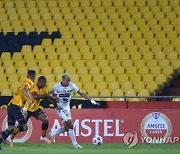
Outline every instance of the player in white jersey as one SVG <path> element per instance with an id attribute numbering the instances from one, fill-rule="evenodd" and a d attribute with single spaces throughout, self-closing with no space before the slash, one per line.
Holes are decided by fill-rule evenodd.
<path id="1" fill-rule="evenodd" d="M 73 124 L 71 120 L 70 105 L 71 95 L 72 91 L 74 91 L 78 93 L 79 95 L 88 100 L 93 104 L 95 105 L 99 105 L 99 103 L 98 103 L 93 100 L 88 96 L 85 93 L 81 92 L 79 88 L 74 84 L 70 82 L 71 79 L 69 75 L 65 73 L 62 77 L 62 82 L 60 82 L 54 85 L 53 90 L 52 89 L 53 94 L 60 98 L 58 104 L 57 102 L 56 112 L 59 117 L 63 120 L 64 126 L 53 132 L 52 132 L 49 134 L 51 138 L 52 142 L 55 142 L 55 135 L 63 133 L 67 131 L 69 135 L 73 145 L 76 148 L 82 148 L 82 146 L 81 146 L 77 143 L 73 128 Z"/>

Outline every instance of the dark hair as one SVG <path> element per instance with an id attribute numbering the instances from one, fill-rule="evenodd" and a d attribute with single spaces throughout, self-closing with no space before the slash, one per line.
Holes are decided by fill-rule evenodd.
<path id="1" fill-rule="evenodd" d="M 28 70 L 28 72 L 27 76 L 35 75 L 37 73 L 33 70 Z"/>
<path id="2" fill-rule="evenodd" d="M 41 75 L 38 79 L 38 82 L 43 81 L 47 82 L 45 81 L 47 81 L 46 77 L 42 76 Z"/>

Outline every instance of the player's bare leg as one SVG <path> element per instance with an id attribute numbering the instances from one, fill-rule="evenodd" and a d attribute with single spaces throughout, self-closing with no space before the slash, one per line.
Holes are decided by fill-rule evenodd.
<path id="1" fill-rule="evenodd" d="M 64 127 L 59 128 L 57 131 L 53 132 L 52 132 L 49 134 L 51 138 L 51 141 L 54 142 L 55 142 L 55 135 L 63 133 L 67 131 L 69 134 L 71 140 L 74 147 L 75 148 L 84 148 L 77 143 L 75 134 L 73 128 L 73 124 L 71 120 L 69 118 L 69 120 L 64 122 Z"/>
<path id="2" fill-rule="evenodd" d="M 46 137 L 46 134 L 48 127 L 49 122 L 47 117 L 45 113 L 43 113 L 39 115 L 38 120 L 42 121 L 42 131 L 41 135 L 40 140 L 44 141 L 48 144 L 49 144 L 53 143 Z"/>

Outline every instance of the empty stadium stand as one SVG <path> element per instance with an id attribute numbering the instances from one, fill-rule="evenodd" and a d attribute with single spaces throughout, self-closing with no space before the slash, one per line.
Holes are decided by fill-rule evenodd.
<path id="1" fill-rule="evenodd" d="M 179 0 L 49 0 L 2 0 L 0 3 L 0 50 L 1 54 L 0 63 L 0 96 L 11 95 L 17 88 L 19 83 L 23 80 L 28 69 L 35 69 L 38 75 L 45 75 L 48 79 L 48 89 L 51 89 L 53 84 L 59 81 L 61 73 L 68 72 L 72 77 L 72 81 L 76 83 L 82 90 L 93 96 L 142 96 L 157 95 L 161 93 L 165 87 L 169 85 L 174 76 L 179 73 L 180 65 L 180 4 Z M 122 99 L 113 99 L 117 101 Z"/>

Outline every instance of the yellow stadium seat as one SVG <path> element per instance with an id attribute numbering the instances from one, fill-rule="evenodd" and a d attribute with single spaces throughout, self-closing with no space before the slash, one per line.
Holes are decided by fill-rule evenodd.
<path id="1" fill-rule="evenodd" d="M 153 34 L 153 32 L 151 31 L 146 31 L 148 32 L 144 33 L 144 39 L 147 40 L 148 40 L 154 37 Z"/>
<path id="2" fill-rule="evenodd" d="M 13 74 L 16 74 L 16 70 L 14 66 L 10 66 L 10 67 L 5 68 L 5 72 L 7 76 L 9 76 Z"/>
<path id="3" fill-rule="evenodd" d="M 147 66 L 143 66 L 139 68 L 138 69 L 138 73 L 142 76 L 143 76 L 149 73 L 149 70 Z"/>
<path id="4" fill-rule="evenodd" d="M 43 47 L 47 46 L 51 46 L 52 44 L 52 40 L 50 39 L 44 39 L 43 38 L 41 46 L 42 45 Z"/>
<path id="5" fill-rule="evenodd" d="M 154 53 L 156 53 L 162 51 L 162 47 L 159 45 L 155 45 L 151 47 L 151 51 Z"/>
<path id="6" fill-rule="evenodd" d="M 159 44 L 163 47 L 167 46 L 168 44 L 169 46 L 169 39 L 167 38 L 161 38 L 163 39 L 159 39 Z M 171 42 L 172 45 L 174 45 L 176 44 L 172 44 L 174 43 L 172 42 L 176 40 L 174 38 Z M 177 43 L 178 45 L 178 42 Z"/>
<path id="7" fill-rule="evenodd" d="M 81 75 L 88 74 L 88 69 L 84 66 L 85 67 L 81 67 L 77 70 L 77 74 L 81 76 Z"/>
<path id="8" fill-rule="evenodd" d="M 137 95 L 140 96 L 145 97 L 150 95 L 148 89 L 141 89 L 138 93 Z M 140 98 L 141 101 L 147 101 L 147 99 L 145 98 Z"/>
<path id="9" fill-rule="evenodd" d="M 115 81 L 111 82 L 110 81 L 108 88 L 112 91 L 118 89 L 119 89 L 119 82 Z"/>
<path id="10" fill-rule="evenodd" d="M 23 45 L 22 50 L 21 48 L 21 53 L 24 55 L 28 53 L 28 54 L 32 52 L 32 48 L 31 45 Z"/>
<path id="11" fill-rule="evenodd" d="M 146 84 L 150 82 L 154 81 L 154 78 L 152 74 L 147 74 L 143 76 L 143 82 Z"/>
<path id="12" fill-rule="evenodd" d="M 53 86 L 57 83 L 53 81 L 54 82 L 48 82 L 47 87 L 47 88 L 49 91 L 52 90 Z"/>
<path id="13" fill-rule="evenodd" d="M 91 67 L 89 73 L 92 75 L 100 74 L 100 70 L 99 67 Z"/>
<path id="14" fill-rule="evenodd" d="M 117 90 L 113 91 L 113 96 L 124 96 L 123 90 L 121 89 L 115 89 Z"/>
<path id="15" fill-rule="evenodd" d="M 42 67 L 41 70 L 41 74 L 45 75 L 53 73 L 52 72 L 52 70 L 50 66 L 45 66 L 47 67 Z"/>
<path id="16" fill-rule="evenodd" d="M 152 67 L 150 71 L 151 74 L 153 74 L 153 76 L 158 76 L 156 75 L 161 74 L 161 70 L 160 66 L 154 66 L 156 67 Z"/>
<path id="17" fill-rule="evenodd" d="M 8 77 L 8 82 L 10 83 L 11 81 L 11 83 L 19 80 L 19 78 L 17 74 L 14 74 Z"/>
<path id="18" fill-rule="evenodd" d="M 86 60 L 92 60 L 93 59 L 93 55 L 92 52 L 85 52 L 87 53 L 83 53 L 83 59 Z"/>
<path id="19" fill-rule="evenodd" d="M 94 28 L 93 30 L 96 34 L 102 31 L 103 31 L 103 27 L 101 25 L 97 25 L 99 26 L 96 26 L 95 30 Z"/>
<path id="20" fill-rule="evenodd" d="M 57 1 L 47 1 L 47 3 L 48 7 L 52 9 L 52 8 L 56 8 L 57 6 Z"/>
<path id="21" fill-rule="evenodd" d="M 133 84 L 139 81 L 141 81 L 141 77 L 140 74 L 134 74 L 130 76 L 130 80 Z"/>
<path id="22" fill-rule="evenodd" d="M 180 42 L 180 38 L 176 38 L 172 40 L 171 39 L 171 44 L 175 46 L 179 46 Z M 165 45 L 165 43 L 162 44 Z M 168 43 L 167 42 L 167 44 L 168 44 Z"/>
<path id="23" fill-rule="evenodd" d="M 108 83 L 112 83 L 110 82 L 116 81 L 116 75 L 114 74 L 110 74 L 105 76 L 105 81 Z"/>
<path id="24" fill-rule="evenodd" d="M 50 52 L 48 53 L 47 54 L 47 60 L 57 60 L 58 58 L 58 56 L 56 52 Z"/>
<path id="25" fill-rule="evenodd" d="M 72 67 L 73 65 L 72 60 L 64 60 L 60 62 L 62 63 L 61 66 L 63 66 L 64 68 L 68 67 Z M 59 62 L 59 64 L 60 64 L 60 63 Z"/>
<path id="26" fill-rule="evenodd" d="M 82 58 L 81 53 L 77 52 L 78 53 L 72 53 L 71 55 L 71 59 L 74 60 L 81 60 Z"/>
<path id="27" fill-rule="evenodd" d="M 125 91 L 130 90 L 128 89 L 132 89 L 132 83 L 129 81 L 127 81 L 123 83 L 122 84 L 121 88 Z"/>
<path id="28" fill-rule="evenodd" d="M 17 72 L 19 75 L 22 74 L 27 74 L 28 70 L 27 67 L 19 67 L 18 69 L 17 67 Z"/>
<path id="29" fill-rule="evenodd" d="M 125 60 L 122 62 L 122 66 L 126 69 L 129 67 L 132 67 L 133 65 L 132 61 L 130 60 Z"/>
<path id="30" fill-rule="evenodd" d="M 71 77 L 72 82 L 79 82 L 80 80 L 79 76 L 76 74 L 72 74 L 70 75 Z M 56 81 L 61 81 L 59 80 L 61 79 L 57 80 L 57 79 L 56 77 Z M 60 75 L 59 77 L 61 77 Z"/>
<path id="31" fill-rule="evenodd" d="M 151 60 L 147 60 L 146 65 L 150 68 L 155 67 L 159 64 L 157 64 L 157 60 L 153 59 Z"/>
<path id="32" fill-rule="evenodd" d="M 86 63 L 86 66 L 89 68 L 98 66 L 97 65 L 97 61 L 95 60 L 88 60 Z M 79 67 L 82 66 L 80 63 Z M 79 66 L 76 66 L 76 63 L 75 66 L 77 67 Z M 84 65 L 83 64 L 83 66 L 84 66 Z"/>
<path id="33" fill-rule="evenodd" d="M 88 91 L 93 90 L 95 87 L 94 83 L 90 81 L 91 82 L 84 82 L 83 85 L 84 85 L 83 88 Z"/>
<path id="34" fill-rule="evenodd" d="M 64 52 L 60 53 L 59 59 L 62 60 L 68 60 L 69 59 L 69 55 L 68 52 Z"/>
<path id="35" fill-rule="evenodd" d="M 112 68 L 109 66 L 105 67 L 103 67 L 101 72 L 103 75 L 107 75 L 112 74 Z"/>
<path id="36" fill-rule="evenodd" d="M 12 90 L 10 89 L 3 89 L 1 92 L 1 96 L 12 96 L 13 94 L 12 95 Z"/>
<path id="37" fill-rule="evenodd" d="M 152 52 L 144 52 L 143 55 L 143 59 L 146 60 L 150 60 L 154 58 L 154 56 Z"/>
<path id="38" fill-rule="evenodd" d="M 137 39 L 142 38 L 142 35 L 140 31 L 136 31 L 132 32 L 132 37 L 133 39 Z"/>
<path id="39" fill-rule="evenodd" d="M 15 61 L 15 67 L 17 68 L 26 66 L 25 65 L 25 64 L 24 60 L 20 59 L 22 60 L 19 60 Z"/>
<path id="40" fill-rule="evenodd" d="M 145 62 L 142 58 L 141 60 L 135 61 L 134 66 L 138 68 L 145 66 Z"/>
<path id="41" fill-rule="evenodd" d="M 159 60 L 165 59 L 165 53 L 163 52 L 159 52 L 155 53 L 155 57 L 158 61 Z"/>
<path id="42" fill-rule="evenodd" d="M 65 70 L 67 73 L 72 74 L 76 74 L 76 68 L 73 66 L 68 66 L 70 67 L 66 67 Z"/>
<path id="43" fill-rule="evenodd" d="M 102 81 L 104 81 L 104 76 L 101 74 L 97 74 L 93 75 L 93 82 L 97 84 Z"/>
<path id="44" fill-rule="evenodd" d="M 176 31 L 172 31 L 167 34 L 168 39 L 172 40 L 173 39 L 177 38 L 177 32 Z"/>
<path id="45" fill-rule="evenodd" d="M 146 87 L 145 86 L 145 85 L 143 81 L 138 81 L 134 83 L 134 89 L 138 92 Z"/>
<path id="46" fill-rule="evenodd" d="M 160 74 L 156 76 L 155 81 L 156 81 L 158 85 L 162 85 L 163 84 L 167 81 L 166 76 L 167 75 L 161 74 Z"/>
<path id="47" fill-rule="evenodd" d="M 159 66 L 162 68 L 169 66 L 170 64 L 168 59 L 164 59 L 159 61 Z"/>
<path id="48" fill-rule="evenodd" d="M 100 82 L 96 84 L 96 89 L 100 91 L 106 89 L 107 89 L 107 83 L 103 81 Z"/>
<path id="49" fill-rule="evenodd" d="M 64 43 L 62 39 L 60 39 L 56 38 L 53 43 L 53 46 L 56 48 L 61 47 Z"/>
<path id="50" fill-rule="evenodd" d="M 174 1 L 170 1 L 170 5 L 173 6 L 178 6 L 180 4 L 179 0 L 172 0 Z"/>
<path id="51" fill-rule="evenodd" d="M 39 53 L 43 53 L 43 47 L 40 45 L 35 45 L 33 49 L 33 52 L 35 55 Z"/>
<path id="52" fill-rule="evenodd" d="M 114 73 L 117 75 L 125 74 L 124 73 L 124 68 L 120 66 L 119 67 L 115 67 L 114 69 Z"/>
<path id="53" fill-rule="evenodd" d="M 14 64 L 12 60 L 7 60 L 3 62 L 3 67 L 5 68 L 13 66 Z"/>
<path id="54" fill-rule="evenodd" d="M 64 69 L 60 66 L 57 66 L 53 68 L 53 73 L 55 76 L 59 76 L 63 74 L 64 73 Z"/>
<path id="55" fill-rule="evenodd" d="M 169 76 L 173 74 L 173 70 L 172 66 L 168 66 L 166 67 L 165 67 L 161 70 L 163 71 L 161 72 L 167 76 Z"/>
<path id="56" fill-rule="evenodd" d="M 28 60 L 26 66 L 29 68 L 38 66 L 37 65 L 37 64 L 36 60 L 32 59 L 34 60 Z"/>
<path id="57" fill-rule="evenodd" d="M 177 60 L 173 60 L 171 63 L 171 66 L 175 69 L 179 69 L 180 67 L 180 63 L 179 59 L 175 59 Z"/>
<path id="58" fill-rule="evenodd" d="M 55 22 L 59 22 L 57 21 L 62 19 L 62 14 L 59 12 L 55 14 L 53 14 L 53 19 Z"/>
<path id="59" fill-rule="evenodd" d="M 0 91 L 5 90 L 3 89 L 8 89 L 9 87 L 9 86 L 8 82 L 4 81 L 6 82 L 0 82 Z"/>
<path id="60" fill-rule="evenodd" d="M 137 68 L 133 66 L 128 68 L 127 67 L 126 73 L 129 75 L 136 74 L 137 72 Z"/>
<path id="61" fill-rule="evenodd" d="M 99 96 L 99 91 L 97 89 L 93 89 L 93 90 L 88 91 L 88 95 L 91 96 Z"/>
<path id="62" fill-rule="evenodd" d="M 151 93 L 158 89 L 158 86 L 156 82 L 154 81 L 147 83 L 147 86 L 146 87 L 149 91 Z"/>
<path id="63" fill-rule="evenodd" d="M 15 61 L 22 60 L 22 54 L 19 52 L 14 52 L 13 57 L 12 55 L 12 60 Z"/>
<path id="64" fill-rule="evenodd" d="M 75 60 L 74 62 L 74 66 L 77 68 L 79 68 L 83 66 L 85 66 L 85 64 L 84 60 Z"/>
<path id="65" fill-rule="evenodd" d="M 111 93 L 109 89 L 105 89 L 100 91 L 100 96 L 111 96 Z M 107 98 L 105 99 L 103 100 L 110 100 Z"/>
<path id="66" fill-rule="evenodd" d="M 47 59 L 46 58 L 46 56 L 44 52 L 38 52 L 37 54 L 36 52 L 35 59 L 38 61 Z"/>
<path id="67" fill-rule="evenodd" d="M 132 61 L 136 61 L 141 59 L 141 53 L 139 52 L 133 52 L 132 54 L 131 52 L 131 57 Z"/>
<path id="68" fill-rule="evenodd" d="M 1 72 L 0 73 L 2 73 L 1 75 L 0 82 L 4 82 L 8 79 L 7 78 L 5 74 L 3 74 L 4 72 L 5 71 Z M 1 70 L 2 70 L 1 66 L 0 69 Z"/>
<path id="69" fill-rule="evenodd" d="M 80 81 L 84 83 L 89 82 L 93 81 L 92 80 L 92 78 L 90 74 L 84 74 L 83 76 L 82 74 Z"/>
<path id="70" fill-rule="evenodd" d="M 40 69 L 44 67 L 48 67 L 49 65 L 49 64 L 48 60 L 44 59 L 40 59 L 38 62 L 38 66 Z"/>
<path id="71" fill-rule="evenodd" d="M 101 60 L 98 60 L 98 66 L 101 68 L 108 67 L 109 65 L 109 61 L 105 59 Z"/>
<path id="72" fill-rule="evenodd" d="M 7 60 L 10 60 L 11 58 L 11 53 L 9 52 L 2 52 L 1 57 L 1 61 L 3 61 L 3 62 Z"/>

